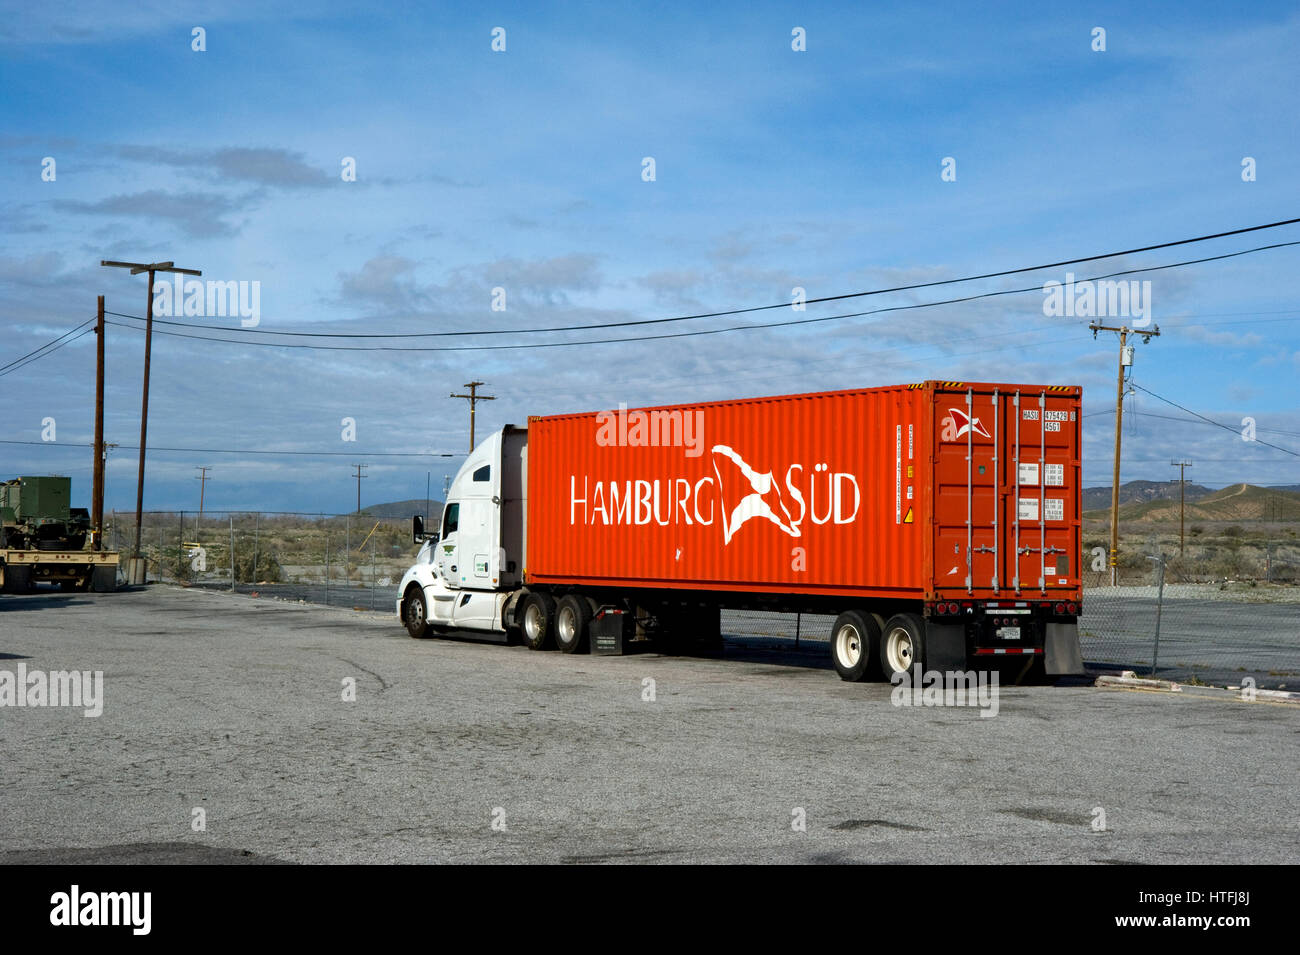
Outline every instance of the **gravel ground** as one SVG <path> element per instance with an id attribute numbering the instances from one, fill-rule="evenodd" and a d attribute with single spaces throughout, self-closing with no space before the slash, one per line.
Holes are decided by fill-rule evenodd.
<path id="1" fill-rule="evenodd" d="M 983 719 L 977 708 L 892 706 L 886 684 L 845 684 L 824 668 L 824 645 L 775 657 L 731 644 L 724 659 L 571 656 L 455 640 L 412 641 L 391 616 L 155 585 L 116 594 L 45 594 L 0 598 L 0 670 L 102 670 L 105 708 L 97 719 L 70 708 L 0 708 L 6 785 L 0 787 L 1 861 L 588 862 L 1294 862 L 1300 861 L 1300 707 L 1071 686 L 1000 688 L 997 716 Z M 206 813 L 204 831 L 193 831 L 196 808 Z M 1092 829 L 1098 808 L 1105 812 L 1105 832 Z M 348 680 L 355 681 L 355 702 L 342 699 Z"/>

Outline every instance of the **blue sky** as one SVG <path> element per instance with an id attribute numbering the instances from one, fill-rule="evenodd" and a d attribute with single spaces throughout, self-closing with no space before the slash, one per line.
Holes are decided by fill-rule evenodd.
<path id="1" fill-rule="evenodd" d="M 0 367 L 92 317 L 97 293 L 112 311 L 143 315 L 146 280 L 99 266 L 100 259 L 172 260 L 212 279 L 261 283 L 260 330 L 371 334 L 519 328 L 632 320 L 788 301 L 796 285 L 813 297 L 1010 269 L 1300 216 L 1295 50 L 1300 48 L 1300 14 L 1292 4 L 1162 4 L 1134 12 L 1121 5 L 642 4 L 388 5 L 381 16 L 342 4 L 234 4 L 66 4 L 56 11 L 9 3 L 0 22 L 0 217 L 0 311 L 6 329 Z M 1071 383 L 1085 386 L 1085 481 L 1109 484 L 1116 358 L 1113 336 L 1093 341 L 1085 320 L 1045 317 L 1039 292 L 797 327 L 635 343 L 470 352 L 415 352 L 448 340 L 386 340 L 396 351 L 314 351 L 154 337 L 150 446 L 340 452 L 325 458 L 156 451 L 149 459 L 146 508 L 195 508 L 197 465 L 212 465 L 207 507 L 344 512 L 354 506 L 353 460 L 369 463 L 363 502 L 421 497 L 429 471 L 436 491 L 460 459 L 363 457 L 372 452 L 464 453 L 469 423 L 461 383 L 480 378 L 497 400 L 480 407 L 479 433 L 536 414 L 942 379 Z M 1133 379 L 1144 388 L 1236 429 L 1251 416 L 1262 440 L 1300 450 L 1300 246 L 1146 275 L 1161 339 L 1139 347 Z M 0 443 L 0 474 L 71 473 L 79 501 L 88 499 L 94 351 L 92 335 L 0 377 L 5 424 Z M 1127 403 L 1123 479 L 1169 480 L 1175 457 L 1195 461 L 1188 478 L 1206 484 L 1300 484 L 1300 460 L 1208 425 L 1169 420 L 1187 415 L 1141 391 Z M 117 325 L 108 329 L 107 440 L 137 443 L 143 335 Z M 1073 267 L 1078 278 L 1300 239 L 1298 226 Z M 809 308 L 807 317 L 1062 281 L 1057 270 Z M 135 451 L 111 454 L 107 507 L 134 506 Z M 183 318 L 259 340 L 226 317 Z M 724 327 L 736 318 L 682 323 L 669 329 Z M 341 180 L 342 158 L 356 159 L 357 182 Z M 956 159 L 956 181 L 941 181 L 942 158 Z M 342 418 L 356 419 L 356 442 L 342 441 Z M 206 52 L 191 50 L 193 27 L 206 30 Z M 805 28 L 807 51 L 791 50 L 793 28 Z M 1242 157 L 1256 160 L 1256 181 L 1242 181 Z M 57 441 L 41 441 L 45 417 L 56 419 Z M 495 287 L 506 289 L 506 311 L 490 310 Z M 506 29 L 506 51 L 490 49 L 496 26 Z M 642 158 L 655 157 L 655 181 L 642 180 Z M 1106 29 L 1106 51 L 1091 49 L 1096 26 Z M 42 180 L 44 158 L 56 160 L 56 180 Z M 526 340 L 578 340 L 569 332 Z"/>

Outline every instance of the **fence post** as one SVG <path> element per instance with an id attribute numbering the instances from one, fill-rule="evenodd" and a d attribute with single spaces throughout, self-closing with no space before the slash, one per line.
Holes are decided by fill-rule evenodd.
<path id="1" fill-rule="evenodd" d="M 252 569 L 252 583 L 256 584 L 257 570 L 257 566 L 259 554 L 259 541 L 258 537 L 260 520 L 260 512 L 255 512 L 254 554 Z"/>
<path id="2" fill-rule="evenodd" d="M 375 560 L 376 548 L 376 539 L 372 534 L 371 538 L 372 548 L 372 568 L 371 591 L 371 610 L 375 610 L 375 592 L 376 570 Z"/>
<path id="3" fill-rule="evenodd" d="M 229 517 L 230 525 L 230 557 L 231 579 L 231 593 L 235 592 L 235 543 L 233 525 L 233 514 Z"/>
<path id="4" fill-rule="evenodd" d="M 1166 560 L 1164 554 L 1147 558 L 1158 563 L 1158 585 L 1157 608 L 1155 627 L 1153 655 L 1151 674 L 1154 678 L 1157 671 L 1159 643 L 1161 623 Z"/>
<path id="5" fill-rule="evenodd" d="M 328 607 L 330 603 L 330 542 L 328 530 L 328 526 L 326 523 L 325 546 L 325 603 Z"/>

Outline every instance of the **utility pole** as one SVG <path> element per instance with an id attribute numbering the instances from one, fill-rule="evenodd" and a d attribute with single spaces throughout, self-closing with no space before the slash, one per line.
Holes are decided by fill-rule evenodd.
<path id="1" fill-rule="evenodd" d="M 103 434 L 105 355 L 105 320 L 104 295 L 97 297 L 95 414 L 94 427 L 94 453 L 91 508 L 91 549 L 97 551 L 101 549 L 103 512 L 104 482 L 104 462 L 105 456 Z"/>
<path id="2" fill-rule="evenodd" d="M 1118 583 L 1117 561 L 1118 557 L 1118 520 L 1122 415 L 1125 379 L 1125 368 L 1132 367 L 1134 351 L 1126 342 L 1131 331 L 1125 326 L 1111 327 L 1093 321 L 1089 326 L 1096 340 L 1098 331 L 1109 331 L 1119 333 L 1120 342 L 1115 427 L 1111 514 L 1111 535 L 1109 557 L 1112 587 Z M 1160 336 L 1158 325 L 1152 330 L 1134 330 L 1133 334 L 1142 336 L 1144 343 L 1148 343 L 1151 337 Z"/>
<path id="3" fill-rule="evenodd" d="M 199 477 L 201 484 L 200 506 L 196 520 L 196 543 L 198 540 L 198 531 L 204 507 L 204 497 L 207 473 L 211 469 L 210 466 L 199 466 L 195 468 L 201 472 Z"/>
<path id="4" fill-rule="evenodd" d="M 473 381 L 462 386 L 469 389 L 470 394 L 452 394 L 448 397 L 457 398 L 463 398 L 469 400 L 470 414 L 470 452 L 473 452 L 475 445 L 475 421 L 476 405 L 477 401 L 496 400 L 495 396 L 477 395 L 477 388 L 486 384 L 481 381 Z"/>
<path id="5" fill-rule="evenodd" d="M 1180 461 L 1171 461 L 1171 466 L 1180 467 L 1180 544 L 1179 557 L 1183 557 L 1185 542 L 1185 468 L 1193 465 L 1192 462 Z"/>
<path id="6" fill-rule="evenodd" d="M 177 268 L 171 261 L 150 264 L 101 260 L 101 266 L 128 268 L 132 275 L 147 272 L 149 277 L 146 322 L 146 331 L 142 393 L 141 425 L 138 472 L 134 557 L 140 557 L 143 492 L 145 464 L 153 315 L 154 285 L 155 273 L 161 271 L 197 276 L 201 276 L 201 271 Z"/>
<path id="7" fill-rule="evenodd" d="M 357 505 L 356 510 L 359 515 L 361 509 L 361 480 L 366 476 L 363 472 L 368 465 L 358 463 L 354 465 L 356 472 L 354 475 L 357 481 Z"/>

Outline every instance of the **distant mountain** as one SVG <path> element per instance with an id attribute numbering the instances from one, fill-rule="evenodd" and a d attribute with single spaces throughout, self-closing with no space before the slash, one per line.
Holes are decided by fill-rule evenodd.
<path id="1" fill-rule="evenodd" d="M 377 519 L 400 519 L 409 521 L 412 516 L 418 514 L 423 515 L 426 508 L 426 503 L 425 499 L 403 501 L 366 505 L 362 509 L 362 514 L 369 515 Z M 440 519 L 443 506 L 442 502 L 435 499 L 429 502 L 428 506 L 433 516 L 434 524 Z M 430 522 L 426 517 L 426 525 Z"/>
<path id="2" fill-rule="evenodd" d="M 1186 520 L 1227 522 L 1300 521 L 1300 489 L 1292 490 L 1237 484 L 1219 490 L 1209 491 L 1196 485 L 1198 492 L 1194 498 L 1189 484 L 1186 505 Z M 1180 508 L 1175 481 L 1172 494 L 1133 494 L 1120 508 L 1120 522 L 1153 523 L 1178 522 Z M 1107 492 L 1104 502 L 1087 515 L 1095 519 L 1108 517 L 1109 489 L 1092 489 Z M 1085 511 L 1089 507 L 1085 493 Z M 1132 482 L 1139 485 L 1152 482 Z"/>
<path id="3" fill-rule="evenodd" d="M 1170 482 L 1132 481 L 1120 485 L 1120 505 L 1166 499 L 1171 499 L 1177 503 L 1179 496 L 1179 482 L 1175 480 Z M 1084 511 L 1109 509 L 1111 504 L 1111 486 L 1084 488 L 1082 506 Z M 1211 489 L 1189 482 L 1186 486 L 1186 500 L 1190 502 L 1212 493 Z"/>

